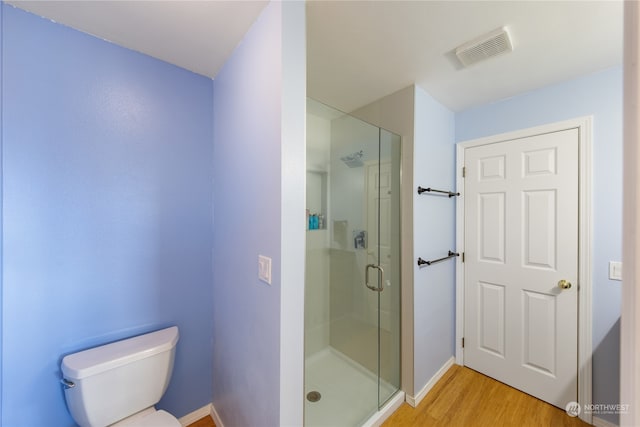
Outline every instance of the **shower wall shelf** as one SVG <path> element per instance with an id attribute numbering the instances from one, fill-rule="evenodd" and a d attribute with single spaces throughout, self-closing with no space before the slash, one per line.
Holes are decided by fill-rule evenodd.
<path id="1" fill-rule="evenodd" d="M 447 256 L 434 260 L 428 261 L 423 259 L 419 257 L 417 261 L 417 266 L 421 267 L 424 265 L 430 266 L 431 265 L 439 262 L 444 261 L 450 258 L 457 257 L 461 254 L 454 252 L 453 252 L 449 250 Z"/>
<path id="2" fill-rule="evenodd" d="M 430 188 L 424 188 L 420 186 L 419 186 L 417 190 L 418 194 L 420 195 L 426 192 L 433 193 L 439 193 L 447 195 L 450 198 L 456 196 L 460 196 L 460 192 L 455 192 L 439 190 Z"/>
<path id="3" fill-rule="evenodd" d="M 321 170 L 307 170 L 306 189 L 307 230 L 311 231 L 326 230 L 327 226 L 328 186 L 328 172 Z"/>

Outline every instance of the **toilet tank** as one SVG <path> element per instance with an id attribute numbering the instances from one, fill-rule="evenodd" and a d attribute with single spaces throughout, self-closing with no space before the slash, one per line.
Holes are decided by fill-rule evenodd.
<path id="1" fill-rule="evenodd" d="M 62 361 L 63 382 L 65 386 L 65 396 L 69 410 L 76 423 L 83 427 L 99 427 L 106 426 L 155 405 L 162 397 L 169 383 L 174 363 L 175 349 L 179 336 L 177 326 L 107 344 L 65 356 Z"/>

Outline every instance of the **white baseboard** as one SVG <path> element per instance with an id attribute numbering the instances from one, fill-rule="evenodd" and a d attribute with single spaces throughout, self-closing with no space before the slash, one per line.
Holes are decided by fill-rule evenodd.
<path id="1" fill-rule="evenodd" d="M 214 405 L 212 403 L 210 406 L 210 415 L 214 421 L 216 427 L 224 427 L 224 426 L 219 415 L 216 410 Z"/>
<path id="2" fill-rule="evenodd" d="M 185 427 L 207 416 L 212 414 L 213 410 L 212 404 L 208 404 L 182 417 L 178 421 L 180 422 L 181 426 Z M 216 421 L 216 427 L 221 427 L 223 426 Z"/>
<path id="3" fill-rule="evenodd" d="M 599 418 L 595 416 L 593 416 L 592 421 L 592 425 L 595 427 L 618 427 L 618 425 L 610 422 L 601 418 Z"/>
<path id="4" fill-rule="evenodd" d="M 446 361 L 444 365 L 440 368 L 420 391 L 414 396 L 406 395 L 406 402 L 413 407 L 417 407 L 420 402 L 440 379 L 455 362 L 455 357 L 453 356 Z"/>

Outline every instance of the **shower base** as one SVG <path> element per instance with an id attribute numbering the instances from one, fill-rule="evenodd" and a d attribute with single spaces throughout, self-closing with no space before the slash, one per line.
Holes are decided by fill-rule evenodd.
<path id="1" fill-rule="evenodd" d="M 333 348 L 329 347 L 309 357 L 306 362 L 305 377 L 305 397 L 309 392 L 318 391 L 321 395 L 321 399 L 315 402 L 311 402 L 305 399 L 305 427 L 356 427 L 365 424 L 373 414 L 378 412 L 376 403 L 378 399 L 378 380 L 377 376 Z M 382 381 L 381 387 L 385 396 L 390 395 L 395 391 L 395 387 Z"/>

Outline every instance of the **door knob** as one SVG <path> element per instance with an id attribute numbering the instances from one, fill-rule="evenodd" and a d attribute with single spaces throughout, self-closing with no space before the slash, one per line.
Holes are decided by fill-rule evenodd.
<path id="1" fill-rule="evenodd" d="M 563 279 L 558 282 L 558 287 L 559 287 L 564 290 L 571 288 L 572 284 L 568 281 Z"/>

